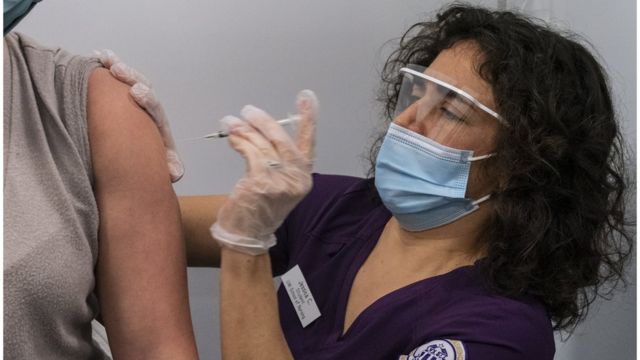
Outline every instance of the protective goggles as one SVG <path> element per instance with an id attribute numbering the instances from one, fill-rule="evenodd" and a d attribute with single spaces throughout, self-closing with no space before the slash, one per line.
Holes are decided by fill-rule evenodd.
<path id="1" fill-rule="evenodd" d="M 470 90 L 464 90 L 446 81 L 446 77 L 422 66 L 412 64 L 399 69 L 403 77 L 394 116 L 396 124 L 413 130 L 428 138 L 437 142 L 442 145 L 461 150 L 471 150 L 478 154 L 490 152 L 492 149 L 487 148 L 487 144 L 493 144 L 491 136 L 495 136 L 498 125 L 506 126 L 506 122 L 493 110 L 479 101 Z"/>

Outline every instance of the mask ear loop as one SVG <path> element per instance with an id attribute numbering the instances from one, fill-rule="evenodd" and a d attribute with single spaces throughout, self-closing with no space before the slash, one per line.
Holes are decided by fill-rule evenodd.
<path id="1" fill-rule="evenodd" d="M 496 155 L 495 153 L 490 153 L 492 154 L 488 154 L 474 157 L 471 157 L 467 160 L 470 161 L 476 161 L 486 159 L 492 157 Z"/>
<path id="2" fill-rule="evenodd" d="M 492 157 L 496 155 L 496 153 L 491 153 L 485 155 L 474 157 L 469 158 L 469 161 L 474 161 L 486 159 Z M 487 195 L 482 197 L 478 199 L 473 201 L 472 204 L 473 206 L 477 206 L 481 203 L 487 200 L 491 197 L 491 193 Z"/>
<path id="3" fill-rule="evenodd" d="M 487 195 L 482 197 L 478 199 L 473 201 L 472 204 L 473 206 L 477 206 L 481 203 L 488 200 L 491 196 L 491 194 L 489 194 Z"/>

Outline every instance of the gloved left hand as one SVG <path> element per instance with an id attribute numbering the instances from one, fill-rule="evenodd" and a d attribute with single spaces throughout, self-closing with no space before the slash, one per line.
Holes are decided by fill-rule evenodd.
<path id="1" fill-rule="evenodd" d="M 176 150 L 175 144 L 167 117 L 163 107 L 156 97 L 151 87 L 150 81 L 142 74 L 122 62 L 112 50 L 97 50 L 93 53 L 100 61 L 105 68 L 109 69 L 112 75 L 119 80 L 131 86 L 130 93 L 135 101 L 152 117 L 161 135 L 165 147 L 168 166 L 172 182 L 176 182 L 181 179 L 184 174 L 184 167 L 179 155 Z"/>
<path id="2" fill-rule="evenodd" d="M 230 145 L 246 159 L 246 174 L 236 184 L 224 205 L 219 210 L 216 223 L 211 228 L 212 236 L 223 246 L 252 255 L 265 254 L 275 243 L 274 231 L 281 225 L 288 214 L 308 192 L 312 185 L 311 173 L 313 158 L 315 124 L 318 108 L 318 102 L 313 91 L 305 90 L 298 95 L 297 103 L 300 119 L 295 142 L 275 120 L 262 110 L 247 105 L 241 112 L 245 121 L 232 117 L 227 117 L 222 120 L 228 128 Z"/>

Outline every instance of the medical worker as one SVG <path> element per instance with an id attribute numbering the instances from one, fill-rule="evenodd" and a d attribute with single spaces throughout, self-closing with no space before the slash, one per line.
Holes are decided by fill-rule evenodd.
<path id="1" fill-rule="evenodd" d="M 344 176 L 311 174 L 317 101 L 311 92 L 302 92 L 297 99 L 302 121 L 297 137 L 290 138 L 267 113 L 250 105 L 241 110 L 241 118 L 228 117 L 222 122 L 230 128 L 229 144 L 246 160 L 247 171 L 228 196 L 184 197 L 181 202 L 191 264 L 216 265 L 220 254 L 222 355 L 226 359 L 262 358 L 287 359 L 553 359 L 555 330 L 569 332 L 583 319 L 590 304 L 608 286 L 620 279 L 631 250 L 631 235 L 624 223 L 624 178 L 621 138 L 605 73 L 591 53 L 581 44 L 521 15 L 455 4 L 441 11 L 435 19 L 413 25 L 384 67 L 384 96 L 391 124 L 373 150 L 372 177 L 365 179 Z M 282 285 L 274 291 L 271 275 L 282 275 Z"/>

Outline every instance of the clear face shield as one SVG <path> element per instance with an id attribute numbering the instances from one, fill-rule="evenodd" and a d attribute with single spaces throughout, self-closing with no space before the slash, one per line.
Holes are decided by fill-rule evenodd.
<path id="1" fill-rule="evenodd" d="M 453 85 L 446 77 L 422 66 L 416 65 L 408 65 L 400 70 L 403 76 L 394 117 L 395 124 L 411 130 L 446 147 L 459 150 L 472 151 L 474 157 L 482 156 L 491 154 L 494 150 L 493 146 L 498 127 L 505 123 L 498 114 L 487 106 L 483 104 L 467 89 L 463 89 Z"/>

